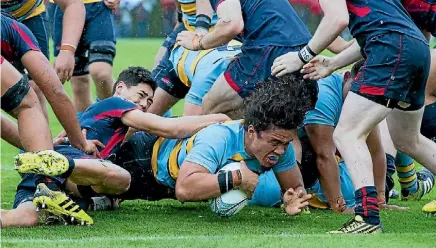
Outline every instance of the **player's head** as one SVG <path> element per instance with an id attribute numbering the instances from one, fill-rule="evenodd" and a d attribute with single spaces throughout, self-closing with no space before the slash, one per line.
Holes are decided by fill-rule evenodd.
<path id="1" fill-rule="evenodd" d="M 129 100 L 133 102 L 139 106 L 143 111 L 147 111 L 148 107 L 153 103 L 154 92 L 157 86 L 156 83 L 151 75 L 151 72 L 146 69 L 142 67 L 130 67 L 121 72 L 114 86 L 113 91 L 113 95 L 121 97 Z"/>
<path id="2" fill-rule="evenodd" d="M 280 78 L 270 79 L 262 84 L 253 92 L 251 96 L 245 99 L 244 120 L 244 127 L 246 131 L 245 140 L 245 146 L 248 153 L 258 159 L 262 166 L 266 168 L 271 168 L 285 152 L 289 144 L 296 136 L 297 128 L 302 122 L 307 111 L 314 108 L 318 92 L 317 82 L 313 80 L 303 79 L 302 75 L 298 74 L 290 74 Z"/>
<path id="3" fill-rule="evenodd" d="M 360 60 L 354 64 L 350 71 L 345 72 L 344 76 L 343 85 L 343 99 L 345 99 L 349 92 L 351 88 L 351 85 L 354 80 L 357 76 L 359 72 L 360 69 L 364 63 L 364 60 Z"/>

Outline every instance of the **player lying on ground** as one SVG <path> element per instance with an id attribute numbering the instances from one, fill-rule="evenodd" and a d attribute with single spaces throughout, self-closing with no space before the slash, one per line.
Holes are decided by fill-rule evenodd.
<path id="1" fill-rule="evenodd" d="M 51 106 L 56 116 L 66 131 L 72 145 L 88 153 L 95 153 L 97 149 L 95 145 L 91 142 L 87 142 L 83 136 L 75 114 L 74 108 L 68 96 L 65 92 L 62 85 L 47 58 L 41 52 L 33 35 L 26 26 L 1 14 L 1 38 L 2 40 L 1 53 L 4 58 L 9 61 L 17 68 L 25 68 L 39 88 L 41 89 Z"/>
<path id="2" fill-rule="evenodd" d="M 348 24 L 352 35 L 358 41 L 330 61 L 339 69 L 360 59 L 364 52 L 365 64 L 352 85 L 351 92 L 346 98 L 339 122 L 334 133 L 335 144 L 345 160 L 356 189 L 356 199 L 355 218 L 347 223 L 335 233 L 351 233 L 360 232 L 367 233 L 378 232 L 382 230 L 376 198 L 377 194 L 374 182 L 371 157 L 365 139 L 371 130 L 386 117 L 394 145 L 399 150 L 408 154 L 429 169 L 432 173 L 436 173 L 436 144 L 419 133 L 424 110 L 425 88 L 430 66 L 430 53 L 426 39 L 415 25 L 399 1 L 388 2 L 384 1 L 368 1 L 363 4 L 356 0 L 347 1 L 342 0 L 328 1 L 322 0 L 320 3 L 325 15 L 307 49 L 314 52 L 301 62 L 297 53 L 291 53 L 276 60 L 273 66 L 273 75 L 280 75 L 298 70 L 306 63 L 323 50 Z M 362 12 L 362 7 L 368 11 Z"/>
<path id="3" fill-rule="evenodd" d="M 177 38 L 177 44 L 192 50 L 204 50 L 220 46 L 229 42 L 236 36 L 241 34 L 243 43 L 242 47 L 243 53 L 230 63 L 227 69 L 218 79 L 207 95 L 203 99 L 204 113 L 230 113 L 233 119 L 241 117 L 241 110 L 244 98 L 248 96 L 255 88 L 256 84 L 270 77 L 271 71 L 271 66 L 275 58 L 292 51 L 298 51 L 310 40 L 311 34 L 297 15 L 288 1 L 264 0 L 257 1 L 241 0 L 211 0 L 209 1 L 197 1 L 197 9 L 201 11 L 209 9 L 209 12 L 199 12 L 203 14 L 213 13 L 212 9 L 216 11 L 219 19 L 212 31 L 206 34 L 190 31 L 181 32 Z"/>
<path id="4" fill-rule="evenodd" d="M 265 83 L 246 100 L 245 120 L 221 124 L 210 125 L 191 137 L 183 139 L 168 139 L 141 132 L 137 133 L 117 151 L 112 161 L 116 164 L 94 160 L 69 159 L 70 165 L 53 171 L 81 186 L 83 192 L 88 194 L 83 197 L 89 197 L 91 192 L 111 194 L 115 197 L 126 200 L 135 199 L 156 200 L 166 198 L 176 198 L 180 201 L 200 201 L 216 197 L 233 188 L 240 188 L 251 196 L 258 183 L 258 174 L 272 169 L 280 182 L 282 191 L 286 192 L 285 209 L 288 214 L 298 214 L 307 204 L 311 196 L 305 193 L 304 187 L 300 171 L 296 164 L 294 152 L 291 142 L 296 136 L 296 129 L 303 119 L 305 112 L 313 107 L 317 97 L 316 82 L 301 79 L 292 75 L 278 80 L 271 80 Z M 243 161 L 241 170 L 219 175 L 215 173 L 222 167 L 235 160 Z M 48 172 L 48 165 L 41 163 L 39 172 Z M 105 182 L 105 177 L 109 172 L 114 178 Z M 23 166 L 19 171 L 27 167 L 24 160 Z M 102 162 L 107 166 L 95 166 Z"/>
<path id="5" fill-rule="evenodd" d="M 144 113 L 152 102 L 154 89 L 156 85 L 151 76 L 150 72 L 140 67 L 131 67 L 121 73 L 114 88 L 114 96 L 94 104 L 83 113 L 79 119 L 82 128 L 87 130 L 86 136 L 100 141 L 104 146 L 99 153 L 100 157 L 106 158 L 118 149 L 124 139 L 129 127 L 145 130 L 153 134 L 171 138 L 182 138 L 190 136 L 202 128 L 210 124 L 230 120 L 224 115 L 215 115 L 166 119 L 149 113 Z M 92 224 L 92 219 L 83 212 L 77 213 L 72 210 L 80 209 L 65 195 L 57 191 L 65 188 L 65 180 L 54 176 L 48 180 L 45 177 L 26 173 L 18 186 L 14 206 L 17 210 L 8 212 L 9 220 L 15 220 L 12 218 L 22 214 L 20 206 L 24 204 L 30 204 L 33 199 L 36 204 L 43 202 L 50 209 L 46 210 L 63 218 L 74 217 L 74 222 Z M 104 172 L 101 178 L 92 173 L 89 174 L 92 178 L 109 188 L 116 184 L 125 190 L 128 186 L 117 180 L 117 176 L 130 181 L 130 175 L 113 169 L 110 164 L 103 163 L 95 159 L 91 164 L 93 171 Z M 72 158 L 97 158 L 93 156 L 89 156 L 64 142 L 64 145 L 56 145 L 54 149 L 71 159 L 62 159 L 63 165 L 54 165 L 52 171 L 46 170 L 46 174 L 52 175 L 57 173 L 56 168 L 68 167 L 68 162 L 73 163 Z M 20 155 L 16 163 L 21 165 L 18 172 L 25 173 L 33 171 L 42 163 L 36 153 L 25 153 Z M 35 208 L 27 210 L 27 214 L 34 217 L 29 220 L 35 220 L 37 216 Z M 7 226 L 15 225 L 14 222 L 8 222 L 4 217 L 2 225 Z M 36 186 L 43 181 L 48 187 L 41 185 L 35 194 Z M 33 221 L 26 223 L 35 225 L 38 223 Z M 66 200 L 69 204 L 58 205 Z M 107 193 L 117 194 L 117 191 L 110 191 Z M 79 161 L 76 166 L 80 168 Z"/>

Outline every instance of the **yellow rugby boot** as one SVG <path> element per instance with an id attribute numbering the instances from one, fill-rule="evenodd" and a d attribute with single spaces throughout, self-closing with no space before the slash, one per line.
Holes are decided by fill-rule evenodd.
<path id="1" fill-rule="evenodd" d="M 15 168 L 20 173 L 28 173 L 41 174 L 49 176 L 57 176 L 62 174 L 68 171 L 69 167 L 69 163 L 67 158 L 59 153 L 52 150 L 43 150 L 45 151 L 33 152 L 28 152 L 17 155 L 14 162 Z"/>
<path id="2" fill-rule="evenodd" d="M 356 234 L 374 234 L 383 232 L 382 228 L 381 223 L 377 225 L 374 225 L 366 223 L 360 215 L 356 215 L 351 219 L 344 224 L 340 229 L 333 231 L 328 232 L 331 234 L 347 234 L 351 233 Z"/>

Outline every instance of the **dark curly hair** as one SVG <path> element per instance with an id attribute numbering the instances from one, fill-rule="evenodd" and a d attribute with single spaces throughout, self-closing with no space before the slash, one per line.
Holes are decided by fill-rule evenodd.
<path id="1" fill-rule="evenodd" d="M 276 126 L 285 129 L 293 129 L 298 127 L 302 122 L 307 111 L 313 109 L 317 100 L 318 90 L 318 86 L 316 81 L 303 78 L 302 74 L 298 73 L 292 73 L 279 78 L 271 78 L 261 84 L 249 97 L 244 100 L 245 107 L 244 114 L 244 126 L 246 130 L 249 125 L 253 125 L 257 132 L 263 131 Z"/>
<path id="2" fill-rule="evenodd" d="M 154 91 L 155 91 L 157 87 L 157 83 L 156 82 L 153 78 L 150 71 L 142 67 L 128 67 L 128 69 L 123 70 L 119 75 L 117 80 L 114 85 L 113 89 L 113 93 L 115 93 L 116 88 L 119 83 L 122 82 L 128 87 L 135 86 L 142 83 L 148 84 L 152 89 Z"/>

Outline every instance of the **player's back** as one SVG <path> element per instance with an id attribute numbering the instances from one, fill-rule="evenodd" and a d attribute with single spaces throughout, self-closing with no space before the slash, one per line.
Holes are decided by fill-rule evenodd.
<path id="1" fill-rule="evenodd" d="M 22 21 L 31 17 L 35 16 L 44 12 L 45 10 L 44 1 L 42 0 L 1 0 L 1 8 L 11 13 L 18 21 Z"/>
<path id="2" fill-rule="evenodd" d="M 402 0 L 404 6 L 410 15 L 414 23 L 422 30 L 429 32 L 434 36 L 436 36 L 436 0 Z"/>
<path id="3" fill-rule="evenodd" d="M 361 47 L 365 47 L 366 41 L 374 37 L 391 32 L 396 32 L 408 35 L 425 41 L 425 38 L 413 22 L 400 0 L 347 0 L 347 5 L 350 16 L 349 28 L 351 33 L 357 40 Z"/>
<path id="4" fill-rule="evenodd" d="M 305 25 L 298 16 L 290 4 L 287 0 L 240 0 L 244 22 L 244 27 L 242 37 L 244 46 L 279 46 L 294 47 L 307 44 L 311 37 L 310 33 Z M 219 0 L 211 0 L 212 6 L 216 9 L 218 5 L 223 1 Z"/>

